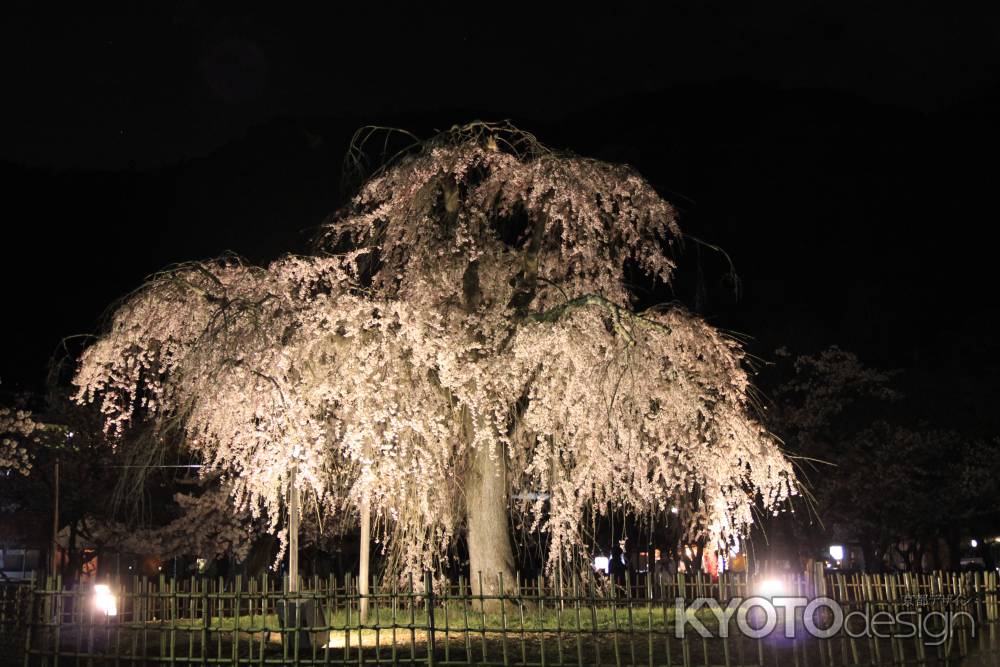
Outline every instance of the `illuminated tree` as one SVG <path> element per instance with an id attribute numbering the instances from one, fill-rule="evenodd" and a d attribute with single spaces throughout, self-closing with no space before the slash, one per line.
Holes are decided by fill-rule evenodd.
<path id="1" fill-rule="evenodd" d="M 581 520 L 587 510 L 655 511 L 683 503 L 693 527 L 713 544 L 740 539 L 752 521 L 755 502 L 773 509 L 795 491 L 793 471 L 774 441 L 748 413 L 748 385 L 740 345 L 677 305 L 636 312 L 630 286 L 639 279 L 669 283 L 674 267 L 668 252 L 679 236 L 673 208 L 630 168 L 550 151 L 513 127 L 478 124 L 453 129 L 413 148 L 365 183 L 347 208 L 330 219 L 315 257 L 286 256 L 261 269 L 231 258 L 182 265 L 157 275 L 120 305 L 108 329 L 82 358 L 76 381 L 81 401 L 98 400 L 110 430 L 119 433 L 141 412 L 161 427 L 179 429 L 210 470 L 223 473 L 238 505 L 268 516 L 275 531 L 291 475 L 326 513 L 369 509 L 389 547 L 393 572 L 435 570 L 461 531 L 467 541 L 472 569 L 492 585 L 498 572 L 509 576 L 514 566 L 508 527 L 512 513 L 550 534 L 550 566 L 581 540 Z"/>
<path id="2" fill-rule="evenodd" d="M 40 429 L 39 425 L 33 420 L 30 412 L 22 410 L 14 410 L 4 407 L 0 407 L 0 473 L 12 472 L 28 476 L 32 467 L 32 459 L 31 450 L 37 434 Z"/>
<path id="3" fill-rule="evenodd" d="M 234 511 L 230 490 L 209 479 L 199 493 L 175 492 L 174 500 L 178 507 L 178 516 L 161 526 L 132 529 L 117 525 L 104 526 L 100 536 L 103 542 L 114 545 L 117 550 L 142 554 L 153 554 L 165 559 L 188 555 L 211 559 L 230 556 L 238 562 L 245 560 L 256 538 L 249 513 L 242 509 Z"/>

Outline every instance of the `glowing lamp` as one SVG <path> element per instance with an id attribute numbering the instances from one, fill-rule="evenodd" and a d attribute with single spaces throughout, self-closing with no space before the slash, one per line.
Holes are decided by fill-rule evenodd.
<path id="1" fill-rule="evenodd" d="M 758 583 L 757 590 L 758 595 L 765 597 L 772 598 L 776 596 L 781 596 L 785 594 L 785 586 L 783 580 L 776 578 L 768 578 Z"/>
<path id="2" fill-rule="evenodd" d="M 830 556 L 837 561 L 842 561 L 844 558 L 844 547 L 841 545 L 831 545 L 829 549 Z"/>
<path id="3" fill-rule="evenodd" d="M 94 604 L 96 609 L 100 612 L 108 616 L 117 616 L 117 605 L 116 598 L 111 592 L 109 586 L 102 584 L 94 585 Z"/>
<path id="4" fill-rule="evenodd" d="M 605 556 L 598 556 L 594 558 L 593 565 L 594 571 L 601 571 L 608 574 L 609 568 L 609 558 Z"/>

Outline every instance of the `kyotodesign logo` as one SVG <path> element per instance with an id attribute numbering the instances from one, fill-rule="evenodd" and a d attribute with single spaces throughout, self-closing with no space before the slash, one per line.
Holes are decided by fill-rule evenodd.
<path id="1" fill-rule="evenodd" d="M 697 598 L 690 601 L 680 598 L 675 599 L 675 636 L 683 639 L 689 628 L 702 637 L 729 637 L 732 627 L 745 636 L 758 639 L 774 635 L 778 630 L 787 639 L 807 636 L 824 639 L 843 634 L 852 638 L 870 637 L 879 638 L 923 638 L 928 646 L 943 644 L 954 632 L 956 627 L 971 628 L 971 636 L 975 638 L 975 621 L 969 612 L 950 610 L 899 609 L 889 610 L 866 602 L 861 608 L 846 609 L 837 601 L 827 597 L 773 597 L 753 596 L 748 598 L 736 597 L 728 601 L 725 607 L 715 598 Z"/>

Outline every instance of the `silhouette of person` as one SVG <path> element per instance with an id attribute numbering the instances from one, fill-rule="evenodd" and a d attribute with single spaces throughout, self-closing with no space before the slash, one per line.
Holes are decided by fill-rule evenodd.
<path id="1" fill-rule="evenodd" d="M 612 547 L 608 570 L 612 580 L 616 586 L 624 587 L 625 581 L 628 574 L 628 559 L 626 549 L 627 537 L 623 537 L 618 541 L 617 546 Z"/>

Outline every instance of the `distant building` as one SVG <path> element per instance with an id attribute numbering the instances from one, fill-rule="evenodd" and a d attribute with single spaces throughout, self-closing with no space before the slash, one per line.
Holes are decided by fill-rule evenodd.
<path id="1" fill-rule="evenodd" d="M 48 552 L 50 539 L 47 534 L 46 527 L 51 525 L 51 521 L 41 517 L 28 516 L 24 513 L 10 515 L 0 515 L 0 582 L 21 581 L 44 576 L 47 566 L 46 560 Z"/>

